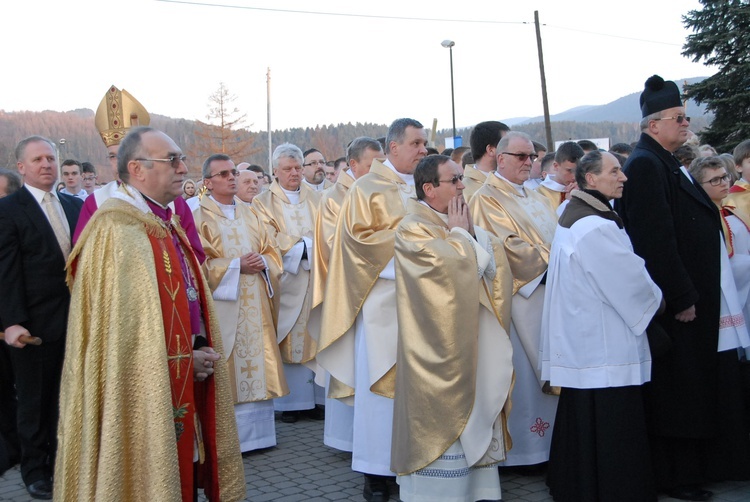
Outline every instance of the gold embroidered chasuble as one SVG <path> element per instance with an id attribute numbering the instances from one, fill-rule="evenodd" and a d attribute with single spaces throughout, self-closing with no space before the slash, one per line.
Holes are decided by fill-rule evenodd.
<path id="1" fill-rule="evenodd" d="M 487 178 L 487 174 L 475 168 L 475 164 L 467 164 L 464 170 L 464 176 L 463 183 L 465 187 L 463 193 L 464 200 L 468 203 L 471 198 L 485 182 Z"/>
<path id="2" fill-rule="evenodd" d="M 750 229 L 750 184 L 741 177 L 732 187 L 727 197 L 723 200 L 722 205 L 732 207 L 732 213 L 740 219 Z"/>
<path id="3" fill-rule="evenodd" d="M 240 274 L 236 299 L 214 300 L 221 327 L 222 337 L 227 354 L 232 394 L 235 404 L 272 399 L 289 393 L 284 375 L 276 336 L 279 284 L 282 268 L 281 257 L 273 240 L 268 235 L 265 227 L 251 208 L 235 197 L 235 220 L 229 219 L 211 197 L 202 197 L 198 210 L 193 213 L 197 230 L 207 257 L 203 267 L 211 292 L 215 291 L 225 276 L 232 260 L 255 251 L 264 257 L 267 265 L 266 273 Z M 271 289 L 263 278 L 266 274 L 271 284 Z"/>
<path id="4" fill-rule="evenodd" d="M 395 254 L 398 321 L 398 350 L 391 469 L 400 475 L 409 474 L 432 463 L 460 438 L 469 466 L 501 462 L 511 444 L 506 425 L 513 377 L 512 348 L 508 334 L 513 283 L 510 270 L 501 241 L 476 227 L 477 239 L 472 238 L 467 232 L 449 229 L 444 220 L 430 208 L 412 199 L 408 207 L 409 214 L 399 224 L 395 239 Z M 484 273 L 490 256 L 494 257 L 495 273 L 489 277 Z M 477 255 L 484 255 L 485 261 L 480 268 Z"/>
<path id="5" fill-rule="evenodd" d="M 555 191 L 544 185 L 539 185 L 535 190 L 540 194 L 544 196 L 550 203 L 555 212 L 562 202 L 561 199 L 561 192 Z"/>
<path id="6" fill-rule="evenodd" d="M 296 274 L 284 270 L 281 278 L 277 334 L 277 338 L 283 362 L 288 363 L 307 363 L 313 360 L 317 351 L 317 341 L 309 334 L 307 327 L 312 299 L 312 284 L 309 271 L 300 266 Z M 269 189 L 253 199 L 252 207 L 266 226 L 269 234 L 276 240 L 282 256 L 286 255 L 302 237 L 313 239 L 314 223 L 316 219 L 320 194 L 309 188 L 305 183 L 300 183 L 299 202 L 295 204 L 291 203 L 278 182 L 274 181 Z"/>
<path id="7" fill-rule="evenodd" d="M 160 219 L 119 198 L 111 198 L 97 211 L 81 235 L 69 259 L 69 267 L 77 261 L 74 281 L 70 267 L 68 278 L 72 291 L 65 360 L 61 385 L 60 416 L 54 494 L 55 500 L 142 500 L 181 501 L 181 496 L 167 350 L 155 258 L 149 237 L 170 238 Z M 215 438 L 203 432 L 201 453 L 215 450 L 211 457 L 216 459 L 221 500 L 242 500 L 245 496 L 245 480 L 229 386 L 226 360 L 223 356 L 215 363 L 212 390 L 200 398 L 209 400 L 215 409 Z M 213 303 L 209 295 L 205 300 L 204 318 L 210 323 L 213 347 L 220 355 L 224 353 Z M 194 269 L 194 279 L 200 283 L 199 291 L 209 291 L 203 274 Z M 184 243 L 188 241 L 174 215 L 173 222 Z M 196 385 L 196 400 L 205 387 Z"/>
<path id="8" fill-rule="evenodd" d="M 522 197 L 510 183 L 492 174 L 485 185 L 468 202 L 474 224 L 482 227 L 503 240 L 504 245 L 514 278 L 514 294 L 522 287 L 544 273 L 547 269 L 551 244 L 557 220 L 557 216 L 546 198 L 532 190 L 525 189 L 526 198 Z"/>
<path id="9" fill-rule="evenodd" d="M 328 269 L 317 360 L 333 377 L 349 387 L 354 388 L 354 323 L 381 273 L 394 255 L 394 241 L 396 227 L 406 213 L 406 201 L 413 196 L 415 189 L 379 160 L 374 160 L 369 173 L 356 180 L 344 200 L 336 226 Z M 381 337 L 376 333 L 368 333 L 368 350 L 382 354 L 382 358 L 370 366 L 371 391 L 392 398 L 395 381 L 395 325 L 395 319 L 380 319 L 390 325 L 382 331 L 389 333 Z M 330 394 L 330 397 L 347 397 L 342 395 Z"/>

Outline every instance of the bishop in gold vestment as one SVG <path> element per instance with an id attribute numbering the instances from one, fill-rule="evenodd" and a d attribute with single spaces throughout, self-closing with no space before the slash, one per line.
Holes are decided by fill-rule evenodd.
<path id="1" fill-rule="evenodd" d="M 461 197 L 462 183 L 449 184 L 450 178 L 461 174 L 461 167 L 444 155 L 424 158 L 415 171 L 418 198 L 409 201 L 408 213 L 398 226 L 395 239 L 399 337 L 393 426 L 392 469 L 399 474 L 400 497 L 402 501 L 496 500 L 501 498 L 499 477 L 496 468 L 487 468 L 505 459 L 506 448 L 511 447 L 507 435 L 505 412 L 511 407 L 509 397 L 513 374 L 511 343 L 506 331 L 509 327 L 512 290 L 512 278 L 502 243 L 477 226 L 471 226 L 467 208 Z"/>
<path id="2" fill-rule="evenodd" d="M 513 277 L 513 293 L 510 335 L 514 350 L 513 359 L 516 376 L 513 412 L 509 418 L 508 424 L 514 447 L 508 454 L 505 465 L 534 465 L 548 460 L 551 434 L 557 405 L 557 397 L 544 392 L 551 392 L 541 378 L 539 359 L 541 335 L 541 315 L 544 298 L 543 278 L 547 268 L 551 243 L 557 224 L 557 216 L 547 200 L 535 191 L 524 187 L 523 182 L 528 176 L 531 164 L 529 156 L 522 161 L 516 155 L 533 154 L 533 143 L 525 134 L 511 131 L 498 144 L 498 153 L 498 171 L 490 176 L 485 184 L 468 203 L 474 224 L 483 228 L 503 241 Z"/>
<path id="3" fill-rule="evenodd" d="M 269 189 L 254 198 L 252 206 L 268 229 L 269 233 L 276 241 L 283 259 L 283 272 L 280 283 L 280 299 L 277 332 L 277 337 L 290 394 L 274 401 L 276 410 L 287 412 L 312 409 L 317 404 L 323 404 L 324 396 L 322 388 L 316 391 L 313 372 L 315 355 L 317 351 L 317 342 L 310 334 L 307 328 L 312 299 L 312 284 L 310 270 L 310 260 L 312 256 L 313 232 L 319 201 L 319 194 L 300 182 L 302 152 L 295 145 L 283 144 L 274 151 L 274 168 L 278 179 L 272 183 Z"/>
<path id="4" fill-rule="evenodd" d="M 220 323 L 223 343 L 226 350 L 241 450 L 244 452 L 276 445 L 273 399 L 288 394 L 276 334 L 279 281 L 282 270 L 281 256 L 255 212 L 235 197 L 233 205 L 223 205 L 212 197 L 204 196 L 193 216 L 207 257 L 203 267 L 211 289 Z M 262 255 L 267 269 L 259 273 L 240 273 L 240 257 L 252 252 Z"/>
<path id="5" fill-rule="evenodd" d="M 178 441 L 186 430 L 192 431 L 192 424 L 181 424 L 180 417 L 195 405 L 197 432 L 188 436 L 187 469 L 193 471 L 194 445 L 198 440 L 198 468 L 209 500 L 242 500 L 245 496 L 245 482 L 231 400 L 225 357 L 215 362 L 214 373 L 204 382 L 194 382 L 194 390 L 187 394 L 174 395 L 174 385 L 178 390 L 193 381 L 192 352 L 189 343 L 165 346 L 166 325 L 179 329 L 190 322 L 186 315 L 177 316 L 177 305 L 167 310 L 158 298 L 185 298 L 185 284 L 194 283 L 198 293 L 208 342 L 219 354 L 224 354 L 219 326 L 207 285 L 176 216 L 168 223 L 155 216 L 138 191 L 125 183 L 97 211 L 81 235 L 69 259 L 69 281 L 73 290 L 62 382 L 54 495 L 56 500 L 159 501 L 192 501 L 192 483 L 184 486 L 182 462 L 178 462 Z M 186 279 L 179 259 L 175 259 L 173 242 L 179 242 L 192 278 Z M 107 267 L 100 264 L 101 256 L 108 257 Z M 175 409 L 174 398 L 186 401 Z M 165 251 L 154 254 L 158 244 Z M 166 272 L 170 280 L 161 279 Z"/>

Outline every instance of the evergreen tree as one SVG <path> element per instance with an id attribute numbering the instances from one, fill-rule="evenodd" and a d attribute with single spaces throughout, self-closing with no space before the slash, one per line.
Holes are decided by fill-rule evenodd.
<path id="1" fill-rule="evenodd" d="M 699 134 L 702 142 L 712 145 L 719 151 L 731 151 L 739 142 L 750 138 L 750 29 L 750 2 L 746 0 L 700 0 L 703 10 L 693 10 L 683 17 L 684 24 L 695 33 L 688 36 L 682 54 L 696 62 L 703 60 L 706 65 L 714 66 L 719 70 L 716 74 L 699 83 L 687 86 L 686 93 L 698 103 L 706 103 L 707 110 L 714 113 L 715 117 L 711 125 Z"/>

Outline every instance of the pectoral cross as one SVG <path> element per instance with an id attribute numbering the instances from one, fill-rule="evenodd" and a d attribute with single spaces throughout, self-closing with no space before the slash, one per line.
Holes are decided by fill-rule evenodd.
<path id="1" fill-rule="evenodd" d="M 176 378 L 179 379 L 181 378 L 181 374 L 180 370 L 183 358 L 189 360 L 192 356 L 192 351 L 182 352 L 181 343 L 181 338 L 178 336 L 176 340 L 177 349 L 175 355 L 168 356 L 168 361 L 176 361 Z"/>

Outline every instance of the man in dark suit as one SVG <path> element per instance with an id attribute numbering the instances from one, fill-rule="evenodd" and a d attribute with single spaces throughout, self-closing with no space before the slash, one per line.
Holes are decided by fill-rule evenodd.
<path id="1" fill-rule="evenodd" d="M 58 416 L 59 385 L 63 359 L 70 293 L 65 282 L 65 262 L 71 248 L 71 236 L 75 228 L 82 203 L 80 199 L 54 192 L 57 176 L 57 162 L 54 145 L 51 141 L 40 136 L 32 136 L 19 142 L 15 150 L 18 170 L 24 179 L 24 187 L 0 201 L 0 275 L 6 292 L 0 306 L 0 318 L 6 342 L 10 347 L 10 357 L 15 377 L 18 402 L 18 430 L 21 446 L 21 475 L 30 495 L 35 498 L 50 499 L 52 495 L 51 479 L 56 448 L 56 428 Z M 28 335 L 43 340 L 40 346 L 26 345 Z"/>
<path id="2" fill-rule="evenodd" d="M 709 444 L 717 434 L 717 355 L 720 305 L 720 247 L 721 225 L 719 213 L 699 183 L 693 179 L 672 154 L 687 139 L 689 123 L 676 85 L 656 75 L 648 79 L 640 99 L 642 111 L 641 138 L 623 169 L 628 178 L 623 195 L 616 206 L 637 254 L 645 260 L 648 272 L 662 291 L 666 302 L 666 312 L 655 319 L 671 338 L 672 349 L 652 362 L 652 382 L 644 388 L 655 475 L 658 488 L 675 498 L 686 500 L 708 500 L 712 494 L 699 486 L 706 481 L 702 464 Z"/>

